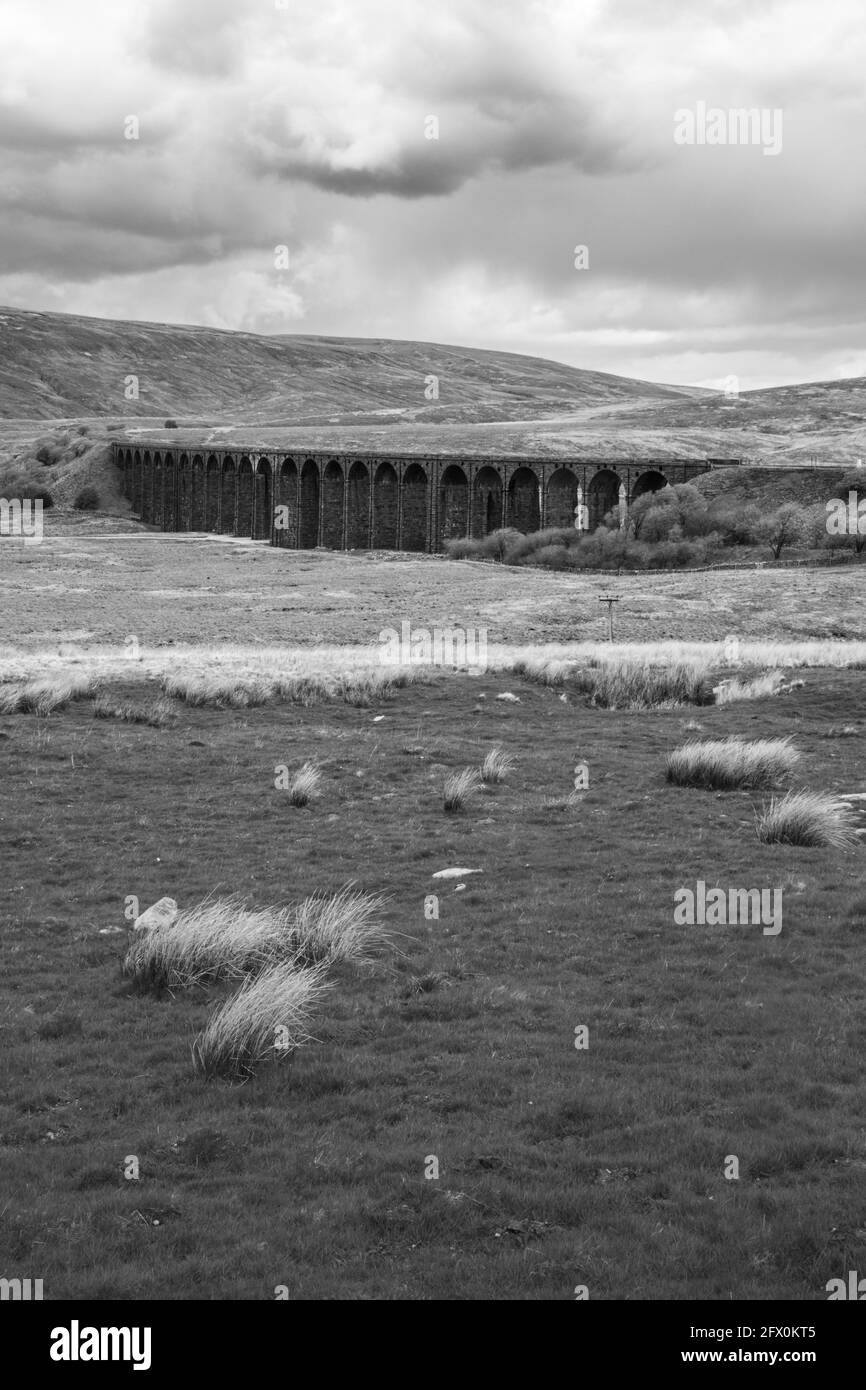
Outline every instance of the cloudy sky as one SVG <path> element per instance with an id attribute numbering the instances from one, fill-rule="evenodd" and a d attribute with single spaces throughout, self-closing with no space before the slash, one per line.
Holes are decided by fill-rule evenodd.
<path id="1" fill-rule="evenodd" d="M 408 338 L 506 349 L 653 380 L 710 384 L 734 373 L 742 387 L 866 374 L 866 31 L 861 0 L 443 0 L 43 0 L 0 0 L 0 304 L 101 316 L 181 322 L 255 331 Z M 770 135 L 745 143 L 696 143 L 677 143 L 674 131 L 702 102 L 708 111 L 757 108 L 781 138 L 781 150 L 766 154 Z M 587 247 L 588 268 L 575 268 L 575 247 Z"/>

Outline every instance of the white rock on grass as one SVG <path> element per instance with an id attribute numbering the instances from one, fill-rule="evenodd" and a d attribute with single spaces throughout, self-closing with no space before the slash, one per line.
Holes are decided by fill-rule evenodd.
<path id="1" fill-rule="evenodd" d="M 133 931 L 143 931 L 159 926 L 169 926 L 175 921 L 179 910 L 176 901 L 168 897 L 163 897 L 138 916 L 133 923 Z"/>
<path id="2" fill-rule="evenodd" d="M 497 695 L 496 699 L 503 702 L 516 703 L 520 702 L 520 697 L 510 692 L 504 692 Z"/>
<path id="3" fill-rule="evenodd" d="M 453 868 L 447 868 L 433 873 L 432 877 L 436 879 L 462 878 L 468 875 L 484 872 L 479 869 L 456 867 Z"/>

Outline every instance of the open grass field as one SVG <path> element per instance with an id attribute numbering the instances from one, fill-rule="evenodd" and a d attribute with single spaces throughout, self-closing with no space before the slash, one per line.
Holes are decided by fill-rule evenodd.
<path id="1" fill-rule="evenodd" d="M 759 844 L 753 791 L 710 792 L 667 785 L 664 760 L 677 744 L 694 737 L 791 735 L 802 755 L 796 785 L 859 792 L 865 774 L 861 672 L 808 670 L 803 687 L 769 701 L 631 713 L 589 708 L 578 693 L 502 676 L 439 675 L 362 709 L 342 703 L 226 711 L 178 706 L 167 728 L 97 719 L 83 700 L 46 719 L 20 714 L 0 719 L 4 764 L 3 1206 L 0 1233 L 7 1262 L 45 1280 L 46 1297 L 271 1299 L 280 1285 L 294 1298 L 570 1299 L 579 1284 L 595 1299 L 823 1299 L 826 1280 L 866 1264 L 866 1138 L 861 1107 L 865 993 L 862 853 Z M 220 990 L 156 997 L 133 993 L 119 974 L 126 941 L 124 899 L 173 896 L 183 908 L 216 891 L 263 907 L 349 883 L 386 896 L 394 943 L 370 968 L 337 967 L 310 1044 L 240 1084 L 196 1075 L 190 1048 Z M 674 926 L 673 893 L 694 882 L 784 890 L 784 927 L 775 938 L 755 926 Z M 444 777 L 499 746 L 514 758 L 514 770 L 451 816 L 441 808 Z M 274 786 L 274 766 L 310 761 L 321 769 L 321 796 L 301 810 Z M 568 804 L 576 762 L 588 764 L 590 789 Z M 449 866 L 481 871 L 451 880 L 432 877 Z M 723 1177 L 729 1155 L 739 1158 L 739 1181 Z M 438 921 L 424 915 L 428 894 L 438 894 Z M 588 1027 L 588 1049 L 574 1046 L 579 1026 Z M 140 1178 L 123 1177 L 134 1155 Z"/>
<path id="2" fill-rule="evenodd" d="M 587 671 L 606 654 L 595 579 L 420 558 L 311 553 L 291 557 L 250 542 L 79 534 L 3 549 L 0 694 L 22 679 L 74 677 L 85 694 L 48 714 L 0 714 L 5 793 L 0 914 L 3 1087 L 0 1237 L 6 1264 L 45 1281 L 45 1297 L 133 1299 L 312 1299 L 571 1299 L 580 1285 L 595 1299 L 823 1299 L 827 1281 L 866 1265 L 866 1136 L 861 1109 L 865 1006 L 863 848 L 804 848 L 758 840 L 757 822 L 771 791 L 675 786 L 665 778 L 670 752 L 693 739 L 790 739 L 800 755 L 782 788 L 855 796 L 864 789 L 863 620 L 857 571 L 684 575 L 619 578 L 618 652 L 669 665 L 684 656 L 726 679 L 725 637 L 741 639 L 744 683 L 757 669 L 790 667 L 765 697 L 634 711 L 590 705 Z M 209 895 L 238 896 L 251 908 L 288 904 L 350 885 L 387 899 L 383 921 L 393 940 L 367 965 L 336 964 L 310 1025 L 313 1041 L 240 1081 L 196 1071 L 192 1045 L 231 987 L 218 983 L 156 996 L 121 976 L 130 896 L 143 908 L 167 894 L 187 909 Z M 198 707 L 176 697 L 205 675 L 369 669 L 379 630 L 404 622 L 489 626 L 490 670 L 475 675 L 433 670 L 407 686 L 247 708 Z M 782 891 L 783 928 L 675 924 L 674 893 L 694 885 Z M 479 764 L 497 747 L 514 762 L 502 779 L 473 788 L 460 811 L 443 809 L 445 778 Z M 309 765 L 320 775 L 305 806 L 274 782 Z M 573 791 L 579 763 L 588 767 L 588 789 Z M 123 654 L 130 634 L 141 642 L 140 660 Z"/>
<path id="3" fill-rule="evenodd" d="M 512 644 L 600 640 L 607 636 L 606 608 L 597 601 L 602 592 L 618 593 L 615 635 L 625 641 L 720 641 L 730 634 L 781 641 L 866 638 L 861 568 L 645 574 L 631 576 L 566 574 L 393 553 L 283 552 L 258 542 L 219 537 L 90 534 L 84 530 L 53 536 L 48 521 L 44 543 L 27 548 L 18 541 L 0 542 L 0 646 L 35 652 L 56 650 L 59 645 L 122 644 L 131 633 L 146 645 L 225 643 L 302 645 L 375 643 L 380 632 L 405 620 L 424 627 L 449 623 L 488 628 L 488 641 Z"/>

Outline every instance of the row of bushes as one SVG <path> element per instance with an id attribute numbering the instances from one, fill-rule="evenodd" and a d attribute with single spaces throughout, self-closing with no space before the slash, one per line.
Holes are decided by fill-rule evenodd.
<path id="1" fill-rule="evenodd" d="M 589 534 L 566 529 L 552 528 L 525 535 L 509 528 L 493 532 L 482 540 L 459 539 L 445 543 L 447 552 L 454 559 L 497 559 L 504 563 L 541 565 L 552 569 L 645 568 L 674 568 L 704 563 L 717 536 L 662 541 L 655 544 L 634 540 L 627 532 L 601 527 Z"/>
<path id="2" fill-rule="evenodd" d="M 495 559 L 508 564 L 533 564 L 555 569 L 603 569 L 607 568 L 662 569 L 699 565 L 726 547 L 759 545 L 768 549 L 775 560 L 791 545 L 825 549 L 853 548 L 859 554 L 866 546 L 866 534 L 828 535 L 826 502 L 805 505 L 789 502 L 766 512 L 754 504 L 741 505 L 724 498 L 708 502 L 693 484 L 684 483 L 642 495 L 630 506 L 625 524 L 621 529 L 618 509 L 613 509 L 594 532 L 579 532 L 571 528 L 549 528 L 525 535 L 512 528 L 502 528 L 481 539 L 460 538 L 446 543 L 446 552 L 454 559 Z M 851 490 L 866 499 L 866 482 L 862 470 L 844 477 L 836 492 L 845 499 Z"/>

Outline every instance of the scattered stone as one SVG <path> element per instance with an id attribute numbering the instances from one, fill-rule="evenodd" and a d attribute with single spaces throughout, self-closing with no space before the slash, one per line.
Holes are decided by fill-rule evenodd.
<path id="1" fill-rule="evenodd" d="M 133 925 L 133 931 L 147 930 L 159 926 L 170 926 L 176 918 L 179 910 L 176 901 L 168 897 L 163 897 L 137 917 Z"/>
<path id="2" fill-rule="evenodd" d="M 100 929 L 98 934 L 103 935 L 121 934 L 122 929 L 115 925 Z"/>
<path id="3" fill-rule="evenodd" d="M 511 703 L 516 703 L 520 702 L 520 697 L 517 696 L 510 692 L 504 692 L 497 695 L 496 698 L 499 701 Z"/>
<path id="4" fill-rule="evenodd" d="M 481 873 L 483 870 L 461 867 L 454 867 L 441 870 L 433 873 L 432 877 L 437 879 L 458 878 L 462 878 L 470 874 Z"/>

